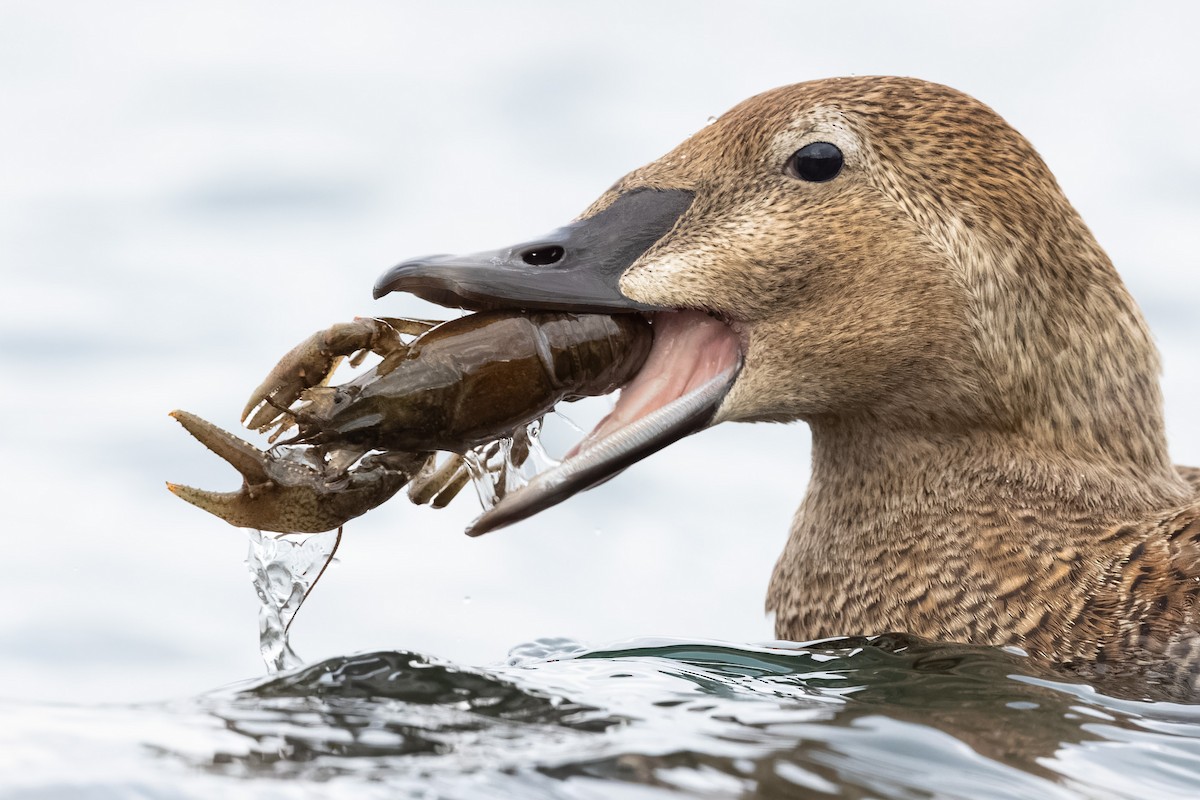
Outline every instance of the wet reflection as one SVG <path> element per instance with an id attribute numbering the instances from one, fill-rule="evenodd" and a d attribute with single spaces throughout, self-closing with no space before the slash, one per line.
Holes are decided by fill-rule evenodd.
<path id="1" fill-rule="evenodd" d="M 580 653 L 571 641 L 525 646 L 508 667 L 468 669 L 403 652 L 380 652 L 334 659 L 199 700 L 202 711 L 219 719 L 238 744 L 203 757 L 172 755 L 209 774 L 246 778 L 279 777 L 377 783 L 397 790 L 435 787 L 454 795 L 473 785 L 550 797 L 638 795 L 652 787 L 671 794 L 751 797 L 842 796 L 1082 797 L 1102 791 L 1141 797 L 1183 790 L 1200 782 L 1200 707 L 1115 699 L 1035 668 L 1022 656 L 990 648 L 932 644 L 906 635 L 840 639 L 809 646 L 747 647 L 709 643 L 643 642 L 627 649 Z"/>

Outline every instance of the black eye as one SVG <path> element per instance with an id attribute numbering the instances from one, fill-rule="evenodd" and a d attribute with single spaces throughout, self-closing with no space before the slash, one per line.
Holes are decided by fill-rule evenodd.
<path id="1" fill-rule="evenodd" d="M 788 174 L 810 182 L 822 182 L 830 180 L 838 175 L 843 165 L 843 155 L 839 148 L 829 142 L 816 142 L 807 145 L 796 152 L 790 158 L 786 167 Z"/>

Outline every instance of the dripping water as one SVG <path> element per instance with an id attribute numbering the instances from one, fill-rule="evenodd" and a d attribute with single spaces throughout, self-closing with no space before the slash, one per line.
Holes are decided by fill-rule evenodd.
<path id="1" fill-rule="evenodd" d="M 259 650 L 269 673 L 292 669 L 304 663 L 291 646 L 288 636 L 289 628 L 299 609 L 333 558 L 341 539 L 341 528 L 327 533 L 274 535 L 248 528 L 249 547 L 246 561 L 259 602 Z M 464 453 L 464 460 L 483 509 L 490 509 L 504 496 L 523 487 L 537 474 L 559 464 L 546 450 L 541 440 L 542 423 L 540 419 L 532 422 L 516 436 L 497 440 Z M 314 458 L 321 458 L 310 448 L 291 448 L 277 445 L 272 451 L 280 458 L 301 461 L 312 466 Z M 339 469 L 348 469 L 348 464 L 338 464 Z M 356 460 L 362 453 L 352 453 Z"/>
<path id="2" fill-rule="evenodd" d="M 335 531 L 313 534 L 291 534 L 275 536 L 258 530 L 248 529 L 249 547 L 246 561 L 260 605 L 258 616 L 260 653 L 269 674 L 297 667 L 304 663 L 291 646 L 288 635 L 291 624 L 297 612 L 333 558 L 341 539 L 341 527 Z"/>
<path id="3" fill-rule="evenodd" d="M 523 487 L 537 474 L 558 465 L 559 461 L 550 456 L 541 442 L 542 419 L 531 422 L 520 436 L 497 440 L 468 451 L 463 457 L 472 481 L 484 510 L 491 509 L 504 496 Z"/>

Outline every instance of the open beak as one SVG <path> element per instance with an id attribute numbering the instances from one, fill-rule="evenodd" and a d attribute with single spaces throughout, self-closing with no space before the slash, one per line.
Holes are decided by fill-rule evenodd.
<path id="1" fill-rule="evenodd" d="M 637 376 L 623 388 L 614 410 L 557 466 L 538 475 L 524 487 L 506 495 L 472 524 L 467 532 L 474 536 L 517 522 L 612 477 L 630 465 L 684 437 L 709 426 L 742 367 L 742 339 L 728 325 L 700 311 L 653 306 L 625 297 L 618 284 L 623 273 L 672 229 L 694 201 L 692 191 L 637 189 L 622 194 L 602 211 L 524 244 L 469 256 L 433 256 L 402 262 L 380 277 L 373 292 L 376 299 L 399 290 L 445 306 L 474 310 L 511 309 L 601 313 L 647 313 L 654 325 L 654 346 Z"/>

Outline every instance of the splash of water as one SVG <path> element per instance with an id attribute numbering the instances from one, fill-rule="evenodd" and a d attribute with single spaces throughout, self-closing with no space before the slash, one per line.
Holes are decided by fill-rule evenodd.
<path id="1" fill-rule="evenodd" d="M 504 496 L 523 487 L 537 474 L 558 465 L 558 461 L 549 455 L 540 440 L 542 422 L 539 418 L 527 426 L 524 433 L 516 437 L 497 440 L 473 449 L 462 455 L 470 476 L 484 510 L 489 510 Z"/>
<path id="2" fill-rule="evenodd" d="M 340 540 L 341 530 L 315 534 L 294 534 L 275 536 L 251 528 L 248 532 L 249 546 L 246 562 L 260 604 L 259 615 L 259 644 L 260 654 L 269 673 L 298 667 L 304 663 L 292 648 L 288 638 L 290 624 L 313 586 L 330 562 Z"/>
<path id="3" fill-rule="evenodd" d="M 246 562 L 260 603 L 259 616 L 260 653 L 269 673 L 292 669 L 304 663 L 289 643 L 288 630 L 298 610 L 331 560 L 340 540 L 341 530 L 317 534 L 272 535 L 248 528 L 249 548 Z M 533 476 L 557 464 L 540 442 L 541 420 L 535 420 L 515 437 L 496 440 L 464 454 L 464 461 L 483 507 L 488 510 L 505 495 L 526 485 Z M 324 463 L 313 459 L 324 458 L 311 448 L 276 445 L 272 450 L 273 456 L 313 466 Z M 341 471 L 350 467 L 349 463 L 336 465 Z M 356 459 L 363 454 L 356 452 L 351 454 Z"/>

